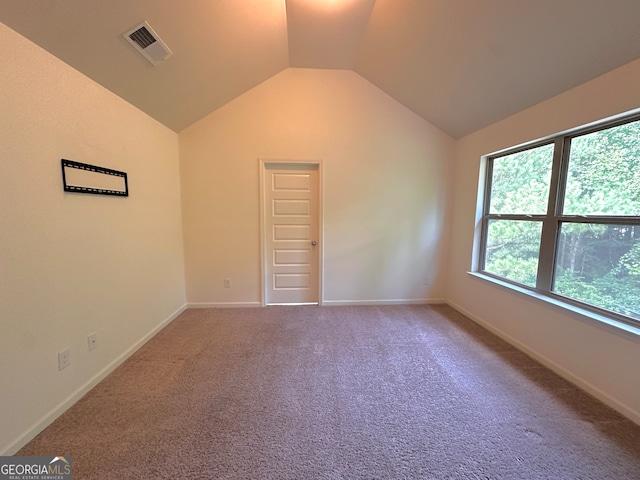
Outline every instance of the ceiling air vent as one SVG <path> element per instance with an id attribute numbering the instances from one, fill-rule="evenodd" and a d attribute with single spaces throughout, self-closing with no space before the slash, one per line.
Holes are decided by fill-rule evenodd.
<path id="1" fill-rule="evenodd" d="M 156 65 L 172 55 L 170 50 L 147 23 L 144 22 L 123 35 L 126 40 L 149 61 L 152 65 Z"/>

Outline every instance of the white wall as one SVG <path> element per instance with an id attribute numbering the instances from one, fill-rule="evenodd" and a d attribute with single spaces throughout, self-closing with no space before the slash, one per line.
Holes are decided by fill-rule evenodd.
<path id="1" fill-rule="evenodd" d="M 0 442 L 0 454 L 12 453 L 58 415 L 147 336 L 184 306 L 185 296 L 182 245 L 177 135 L 0 23 L 0 165 Z M 131 197 L 126 198 L 63 193 L 61 177 L 61 157 L 128 172 Z M 57 352 L 71 347 L 71 365 L 60 372 L 57 368 Z M 95 331 L 100 345 L 89 353 L 86 335 Z"/>
<path id="2" fill-rule="evenodd" d="M 457 144 L 457 161 L 452 185 L 453 205 L 452 245 L 447 297 L 452 304 L 506 337 L 640 424 L 640 385 L 636 369 L 640 362 L 640 337 L 598 324 L 583 317 L 470 276 L 466 273 L 471 269 L 472 240 L 474 233 L 479 172 L 481 156 L 505 148 L 640 107 L 640 61 L 636 61 L 459 140 Z"/>
<path id="3" fill-rule="evenodd" d="M 278 74 L 180 133 L 180 146 L 187 294 L 189 305 L 258 304 L 260 299 L 259 192 L 259 159 L 297 159 L 322 161 L 324 171 L 324 303 L 418 301 L 442 298 L 444 293 L 441 260 L 447 244 L 444 221 L 447 174 L 453 152 L 452 139 L 392 99 L 354 72 L 290 68 Z M 232 289 L 223 288 L 223 277 L 231 277 Z M 434 281 L 430 287 L 423 284 L 424 276 Z"/>

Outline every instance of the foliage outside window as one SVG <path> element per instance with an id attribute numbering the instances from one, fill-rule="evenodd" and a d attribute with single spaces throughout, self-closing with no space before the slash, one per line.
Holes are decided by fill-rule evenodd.
<path id="1" fill-rule="evenodd" d="M 636 117 L 614 123 L 608 123 L 549 139 L 545 142 L 487 157 L 484 201 L 480 271 L 590 309 L 635 323 L 640 322 L 640 120 Z"/>

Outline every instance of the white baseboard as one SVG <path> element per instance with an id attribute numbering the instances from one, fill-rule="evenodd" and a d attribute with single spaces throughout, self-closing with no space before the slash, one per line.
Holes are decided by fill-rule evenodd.
<path id="1" fill-rule="evenodd" d="M 636 424 L 640 425 L 640 412 L 617 400 L 595 386 L 562 367 L 545 356 L 534 350 L 507 334 L 496 328 L 487 322 L 451 301 L 447 300 L 446 303 L 453 308 L 515 347 L 568 381 L 580 388 L 615 410 Z"/>
<path id="2" fill-rule="evenodd" d="M 110 363 L 64 400 L 61 404 L 51 410 L 7 447 L 4 451 L 0 452 L 0 456 L 4 456 L 13 455 L 42 431 L 106 377 L 125 361 L 160 331 L 186 310 L 187 305 L 184 305 L 177 310 L 155 327 L 137 342 Z"/>
<path id="3" fill-rule="evenodd" d="M 345 306 L 360 306 L 407 305 L 441 304 L 446 303 L 445 299 L 434 298 L 432 299 L 400 299 L 378 300 L 323 300 L 322 305 L 325 306 L 336 306 L 340 305 Z"/>
<path id="4" fill-rule="evenodd" d="M 446 303 L 446 299 L 435 298 L 433 299 L 402 299 L 380 300 L 323 300 L 321 303 L 322 306 L 363 306 L 386 305 L 410 305 L 433 304 L 442 304 Z M 247 308 L 262 307 L 261 302 L 196 302 L 192 303 L 187 303 L 187 308 L 199 309 L 214 308 Z"/>
<path id="5" fill-rule="evenodd" d="M 261 307 L 261 302 L 221 302 L 201 303 L 195 302 L 197 303 L 187 303 L 187 308 L 192 308 L 196 309 L 201 308 L 244 308 Z"/>

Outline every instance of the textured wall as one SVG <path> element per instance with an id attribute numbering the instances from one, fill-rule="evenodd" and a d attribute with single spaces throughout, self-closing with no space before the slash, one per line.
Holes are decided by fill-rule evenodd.
<path id="1" fill-rule="evenodd" d="M 640 61 L 636 61 L 459 140 L 457 144 L 457 159 L 452 191 L 453 199 L 453 224 L 451 266 L 446 297 L 455 305 L 513 340 L 568 377 L 630 417 L 640 423 L 640 383 L 634 373 L 634 366 L 640 364 L 640 336 L 626 333 L 529 297 L 475 278 L 467 274 L 472 265 L 472 244 L 475 226 L 480 157 L 498 150 L 539 138 L 640 107 Z"/>
<path id="2" fill-rule="evenodd" d="M 48 423 L 125 354 L 185 304 L 177 135 L 0 23 L 1 60 L 0 67 L 0 261 L 0 452 L 10 452 Z M 130 198 L 63 193 L 59 159 L 64 158 L 128 172 Z M 71 348 L 71 366 L 58 372 L 57 352 Z M 96 332 L 99 347 L 89 353 L 86 335 Z"/>
<path id="3" fill-rule="evenodd" d="M 447 243 L 445 216 L 448 170 L 453 152 L 453 140 L 383 93 L 361 77 L 350 71 L 286 69 L 180 133 L 180 145 L 187 294 L 189 304 L 252 304 L 260 302 L 259 182 L 259 159 L 286 159 L 321 160 L 324 171 L 324 299 L 325 303 L 369 301 L 374 302 L 417 301 L 444 297 L 442 262 Z M 223 277 L 232 278 L 232 289 L 223 288 Z M 423 277 L 428 277 L 432 284 L 425 287 Z"/>

